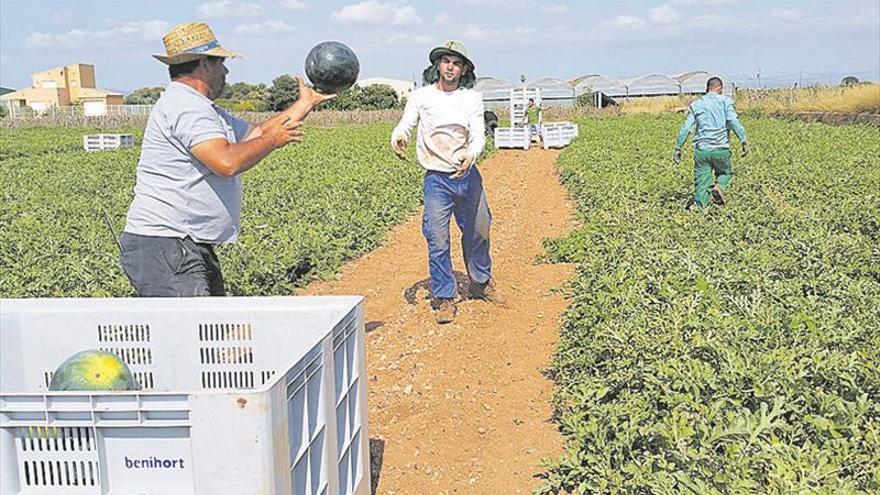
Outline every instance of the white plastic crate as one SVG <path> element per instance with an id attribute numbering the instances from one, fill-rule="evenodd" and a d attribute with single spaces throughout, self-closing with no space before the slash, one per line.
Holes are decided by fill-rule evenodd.
<path id="1" fill-rule="evenodd" d="M 560 148 L 569 145 L 579 134 L 578 125 L 570 122 L 556 122 L 554 123 L 545 123 L 541 128 L 542 142 L 544 149 L 553 148 Z"/>
<path id="2" fill-rule="evenodd" d="M 530 129 L 527 127 L 497 127 L 494 132 L 494 143 L 496 148 L 521 148 L 528 151 L 530 144 Z"/>
<path id="3" fill-rule="evenodd" d="M 130 134 L 92 134 L 83 136 L 83 146 L 86 151 L 97 151 L 115 149 L 134 146 L 134 137 Z"/>
<path id="4" fill-rule="evenodd" d="M 139 495 L 202 494 L 368 495 L 370 483 L 367 419 L 363 307 L 361 297 L 226 298 L 0 299 L 0 494 L 135 494 Z M 52 371 L 71 354 L 90 347 L 114 351 L 128 363 L 142 385 L 142 390 L 119 392 L 48 392 Z"/>

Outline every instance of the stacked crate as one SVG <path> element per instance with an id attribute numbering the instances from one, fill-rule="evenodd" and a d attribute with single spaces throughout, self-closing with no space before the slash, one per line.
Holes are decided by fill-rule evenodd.
<path id="1" fill-rule="evenodd" d="M 541 96 L 541 92 L 539 88 L 514 88 L 510 90 L 510 102 L 509 107 L 510 123 L 510 127 L 500 127 L 495 129 L 495 144 L 496 148 L 521 148 L 528 151 L 531 141 L 530 130 L 526 120 L 526 111 L 529 99 L 534 99 L 536 104 L 540 106 Z"/>
<path id="2" fill-rule="evenodd" d="M 510 103 L 509 107 L 511 123 L 512 127 L 527 126 L 526 117 L 526 111 L 529 99 L 534 99 L 536 105 L 540 107 L 541 103 L 541 92 L 540 88 L 514 88 L 510 90 Z"/>
<path id="3" fill-rule="evenodd" d="M 129 148 L 134 146 L 134 137 L 130 134 L 91 134 L 83 136 L 83 145 L 85 150 L 90 152 L 95 151 L 108 150 L 122 148 Z"/>

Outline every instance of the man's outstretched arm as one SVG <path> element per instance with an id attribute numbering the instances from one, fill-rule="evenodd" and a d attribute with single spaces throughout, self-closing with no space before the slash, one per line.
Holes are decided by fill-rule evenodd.
<path id="1" fill-rule="evenodd" d="M 197 159 L 215 174 L 224 177 L 229 177 L 242 173 L 255 165 L 273 150 L 292 142 L 300 142 L 302 121 L 287 121 L 283 123 L 277 123 L 263 128 L 259 136 L 252 137 L 241 143 L 231 143 L 226 139 L 221 138 L 205 140 L 192 147 L 190 151 Z"/>
<path id="2" fill-rule="evenodd" d="M 675 149 L 681 149 L 687 140 L 691 131 L 693 130 L 695 124 L 695 120 L 693 112 L 689 110 L 688 114 L 684 122 L 680 128 L 677 139 L 675 145 Z"/>

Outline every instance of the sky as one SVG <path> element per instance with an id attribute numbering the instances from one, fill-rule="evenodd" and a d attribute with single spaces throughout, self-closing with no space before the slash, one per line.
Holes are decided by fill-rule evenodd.
<path id="1" fill-rule="evenodd" d="M 699 69 L 722 75 L 741 86 L 762 86 L 781 86 L 836 83 L 846 74 L 865 80 L 880 80 L 880 0 L 465 0 L 426 1 L 405 0 L 0 0 L 0 86 L 19 89 L 30 85 L 30 73 L 72 63 L 94 63 L 99 87 L 126 92 L 140 87 L 166 85 L 168 71 L 149 54 L 164 52 L 161 36 L 175 24 L 198 20 L 208 22 L 224 47 L 243 54 L 243 58 L 229 62 L 228 82 L 268 83 L 281 74 L 301 74 L 308 49 L 324 40 L 339 40 L 349 45 L 359 56 L 362 78 L 378 76 L 414 80 L 427 65 L 427 52 L 447 39 L 462 40 L 476 66 L 476 76 L 493 76 L 516 83 L 523 74 L 529 81 L 542 77 L 569 79 L 592 73 L 624 78 L 653 73 L 672 75 Z"/>

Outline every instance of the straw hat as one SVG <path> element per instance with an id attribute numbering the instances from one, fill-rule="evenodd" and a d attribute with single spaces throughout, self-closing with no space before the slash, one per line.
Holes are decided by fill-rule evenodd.
<path id="1" fill-rule="evenodd" d="M 435 64 L 438 59 L 444 55 L 456 55 L 463 58 L 464 62 L 469 65 L 472 72 L 474 71 L 474 64 L 468 57 L 468 53 L 464 46 L 460 41 L 452 40 L 448 40 L 442 46 L 434 48 L 429 55 L 429 60 L 431 64 Z"/>
<path id="2" fill-rule="evenodd" d="M 166 55 L 154 54 L 154 58 L 168 65 L 174 65 L 193 61 L 203 57 L 211 56 L 227 58 L 233 58 L 240 57 L 240 54 L 229 51 L 220 46 L 213 32 L 206 23 L 198 22 L 190 22 L 173 27 L 163 38 L 166 50 Z"/>

